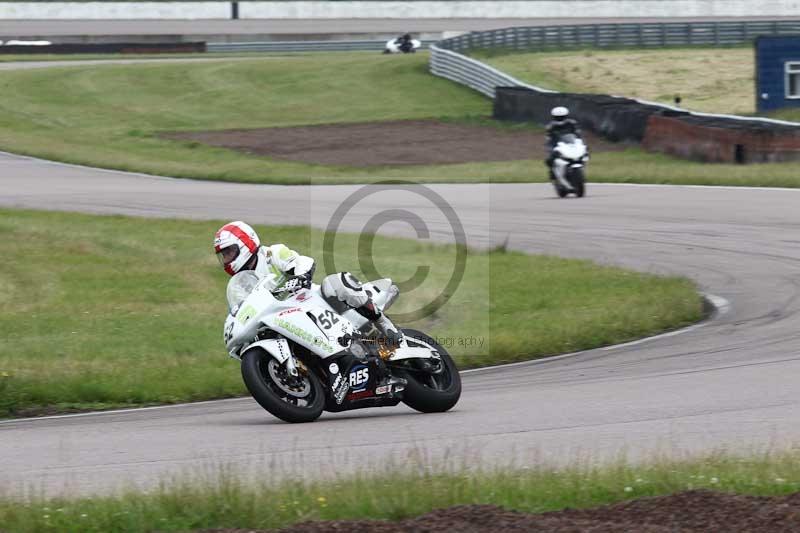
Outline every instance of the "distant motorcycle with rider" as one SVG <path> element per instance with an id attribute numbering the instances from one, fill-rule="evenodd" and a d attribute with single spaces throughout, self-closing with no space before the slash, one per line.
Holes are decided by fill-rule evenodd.
<path id="1" fill-rule="evenodd" d="M 411 34 L 407 33 L 386 42 L 383 52 L 385 54 L 410 53 L 415 53 L 421 46 L 421 42 L 417 39 L 412 38 Z"/>
<path id="2" fill-rule="evenodd" d="M 584 197 L 586 190 L 585 166 L 589 159 L 589 151 L 581 136 L 580 129 L 576 120 L 570 117 L 568 108 L 561 106 L 551 109 L 551 121 L 547 127 L 547 141 L 548 157 L 545 162 L 549 172 L 549 178 L 556 192 L 561 199 L 573 193 L 576 197 Z"/>

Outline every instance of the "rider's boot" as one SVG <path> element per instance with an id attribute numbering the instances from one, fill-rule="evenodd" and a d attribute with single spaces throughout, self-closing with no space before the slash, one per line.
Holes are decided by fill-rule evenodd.
<path id="1" fill-rule="evenodd" d="M 402 334 L 385 314 L 380 311 L 370 299 L 367 303 L 355 309 L 360 314 L 372 322 L 381 334 L 387 346 L 398 346 L 402 339 Z"/>
<path id="2" fill-rule="evenodd" d="M 354 309 L 360 314 L 372 322 L 373 324 L 380 333 L 384 346 L 395 348 L 399 346 L 403 338 L 402 334 L 399 330 L 385 314 L 378 310 L 372 300 L 368 300 L 367 303 Z M 376 385 L 375 390 L 376 395 L 380 395 L 387 394 L 392 395 L 402 392 L 407 384 L 407 380 L 403 378 L 391 375 L 386 366 L 382 358 L 384 354 L 377 358 L 377 363 L 380 370 L 381 378 Z"/>
<path id="3" fill-rule="evenodd" d="M 376 384 L 375 391 L 376 395 L 393 394 L 401 392 L 404 390 L 407 383 L 407 380 L 403 378 L 391 375 L 384 361 L 379 357 L 376 362 L 377 366 L 378 366 L 381 377 Z"/>

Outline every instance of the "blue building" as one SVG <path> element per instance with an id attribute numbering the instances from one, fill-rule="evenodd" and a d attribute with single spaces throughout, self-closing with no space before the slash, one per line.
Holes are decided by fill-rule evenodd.
<path id="1" fill-rule="evenodd" d="M 800 35 L 793 36 L 761 36 L 756 39 L 756 106 L 758 113 L 786 107 L 800 107 Z"/>

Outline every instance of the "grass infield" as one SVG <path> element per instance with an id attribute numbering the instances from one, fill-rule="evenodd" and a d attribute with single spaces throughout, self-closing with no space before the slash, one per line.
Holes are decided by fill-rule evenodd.
<path id="1" fill-rule="evenodd" d="M 221 222 L 157 220 L 26 211 L 0 210 L 0 232 L 9 260 L 0 275 L 0 416 L 16 416 L 86 409 L 168 403 L 237 396 L 245 393 L 237 364 L 227 357 L 222 341 L 222 324 L 227 311 L 224 298 L 227 276 L 219 269 L 210 241 Z M 402 324 L 425 330 L 449 348 L 462 368 L 516 361 L 621 342 L 690 324 L 702 316 L 702 303 L 691 282 L 599 266 L 590 262 L 501 251 L 479 252 L 469 250 L 463 280 L 452 292 L 448 303 L 432 315 Z M 377 237 L 371 250 L 377 271 L 398 280 L 410 279 L 419 266 L 431 265 L 431 273 L 420 286 L 402 295 L 391 314 L 408 313 L 441 294 L 455 265 L 456 248 L 419 241 Z M 318 260 L 317 281 L 323 277 L 322 232 L 296 227 L 257 227 L 262 239 L 285 244 Z M 360 274 L 358 235 L 343 233 L 336 238 L 336 268 Z"/>
<path id="2" fill-rule="evenodd" d="M 742 458 L 719 455 L 679 462 L 658 460 L 646 465 L 632 466 L 624 463 L 595 467 L 577 465 L 558 470 L 549 468 L 521 466 L 517 469 L 477 472 L 458 467 L 407 464 L 400 468 L 331 481 L 307 483 L 270 482 L 268 472 L 256 486 L 243 483 L 220 467 L 218 474 L 208 474 L 208 478 L 167 482 L 151 493 L 129 492 L 117 495 L 89 498 L 46 499 L 34 496 L 27 499 L 0 497 L 0 522 L 7 529 L 18 533 L 52 531 L 108 532 L 186 531 L 216 528 L 266 529 L 283 527 L 308 520 L 379 519 L 399 520 L 453 505 L 492 504 L 521 511 L 536 513 L 572 508 L 586 508 L 649 496 L 665 495 L 693 489 L 709 489 L 723 492 L 767 496 L 787 495 L 800 491 L 800 458 L 796 452 Z"/>
<path id="3" fill-rule="evenodd" d="M 118 65 L 64 66 L 54 68 L 0 72 L 0 85 L 5 95 L 0 116 L 0 148 L 13 152 L 95 166 L 175 176 L 251 182 L 308 183 L 310 179 L 333 181 L 364 181 L 373 170 L 326 167 L 274 160 L 192 142 L 167 141 L 157 136 L 159 132 L 271 127 L 488 114 L 491 103 L 473 91 L 428 74 L 426 53 L 404 58 L 371 53 L 331 53 L 294 56 L 258 56 L 249 60 Z M 415 169 L 404 169 L 403 176 L 415 176 Z"/>
<path id="4" fill-rule="evenodd" d="M 692 111 L 750 116 L 756 116 L 755 77 L 755 63 L 752 45 L 724 47 L 670 47 L 655 49 L 624 49 L 602 50 L 596 49 L 544 52 L 517 52 L 501 49 L 482 49 L 473 51 L 471 55 L 517 78 L 540 87 L 566 92 L 610 94 L 675 105 L 675 98 L 680 96 L 679 106 Z M 788 108 L 769 112 L 766 117 L 800 122 L 800 108 Z"/>
<path id="5" fill-rule="evenodd" d="M 3 91 L 0 118 L 0 150 L 86 165 L 180 177 L 247 182 L 295 184 L 361 183 L 391 178 L 409 178 L 422 182 L 508 182 L 547 181 L 546 170 L 539 157 L 526 160 L 438 165 L 418 165 L 369 168 L 322 166 L 273 159 L 187 141 L 169 141 L 158 136 L 165 131 L 193 131 L 429 118 L 490 123 L 491 102 L 474 91 L 428 74 L 427 52 L 406 56 L 385 56 L 368 52 L 323 54 L 254 56 L 246 60 L 122 65 L 61 66 L 54 68 L 0 72 L 0 87 Z M 594 153 L 587 172 L 588 181 L 800 187 L 799 164 L 731 165 L 696 163 L 633 149 L 618 152 Z M 536 66 L 537 80 L 547 87 L 562 88 L 558 71 Z M 572 52 L 582 66 L 591 63 L 578 52 Z"/>
<path id="6" fill-rule="evenodd" d="M 674 105 L 675 96 L 681 96 L 681 106 L 689 110 L 716 113 L 752 115 L 755 111 L 754 61 L 752 47 L 672 47 L 661 49 L 623 49 L 609 50 L 595 49 L 547 52 L 510 53 L 503 50 L 475 50 L 472 55 L 500 70 L 534 85 L 565 92 L 611 94 Z"/>

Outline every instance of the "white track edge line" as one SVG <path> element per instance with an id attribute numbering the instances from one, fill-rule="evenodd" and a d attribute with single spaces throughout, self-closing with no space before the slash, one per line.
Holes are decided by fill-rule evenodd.
<path id="1" fill-rule="evenodd" d="M 644 188 L 678 188 L 728 190 L 754 190 L 777 191 L 788 191 L 799 192 L 800 188 L 778 187 L 752 186 L 716 185 L 672 184 L 659 184 L 635 183 L 597 182 L 587 181 L 592 187 L 601 186 L 620 186 Z"/>
<path id="2" fill-rule="evenodd" d="M 165 409 L 176 407 L 207 404 L 214 403 L 214 404 L 252 399 L 249 395 L 241 397 L 180 403 L 142 407 L 116 409 L 59 415 L 53 415 L 38 417 L 20 418 L 0 420 L 0 425 L 17 423 L 22 422 L 31 422 L 41 420 L 48 420 L 73 418 L 125 413 L 147 411 Z"/>

